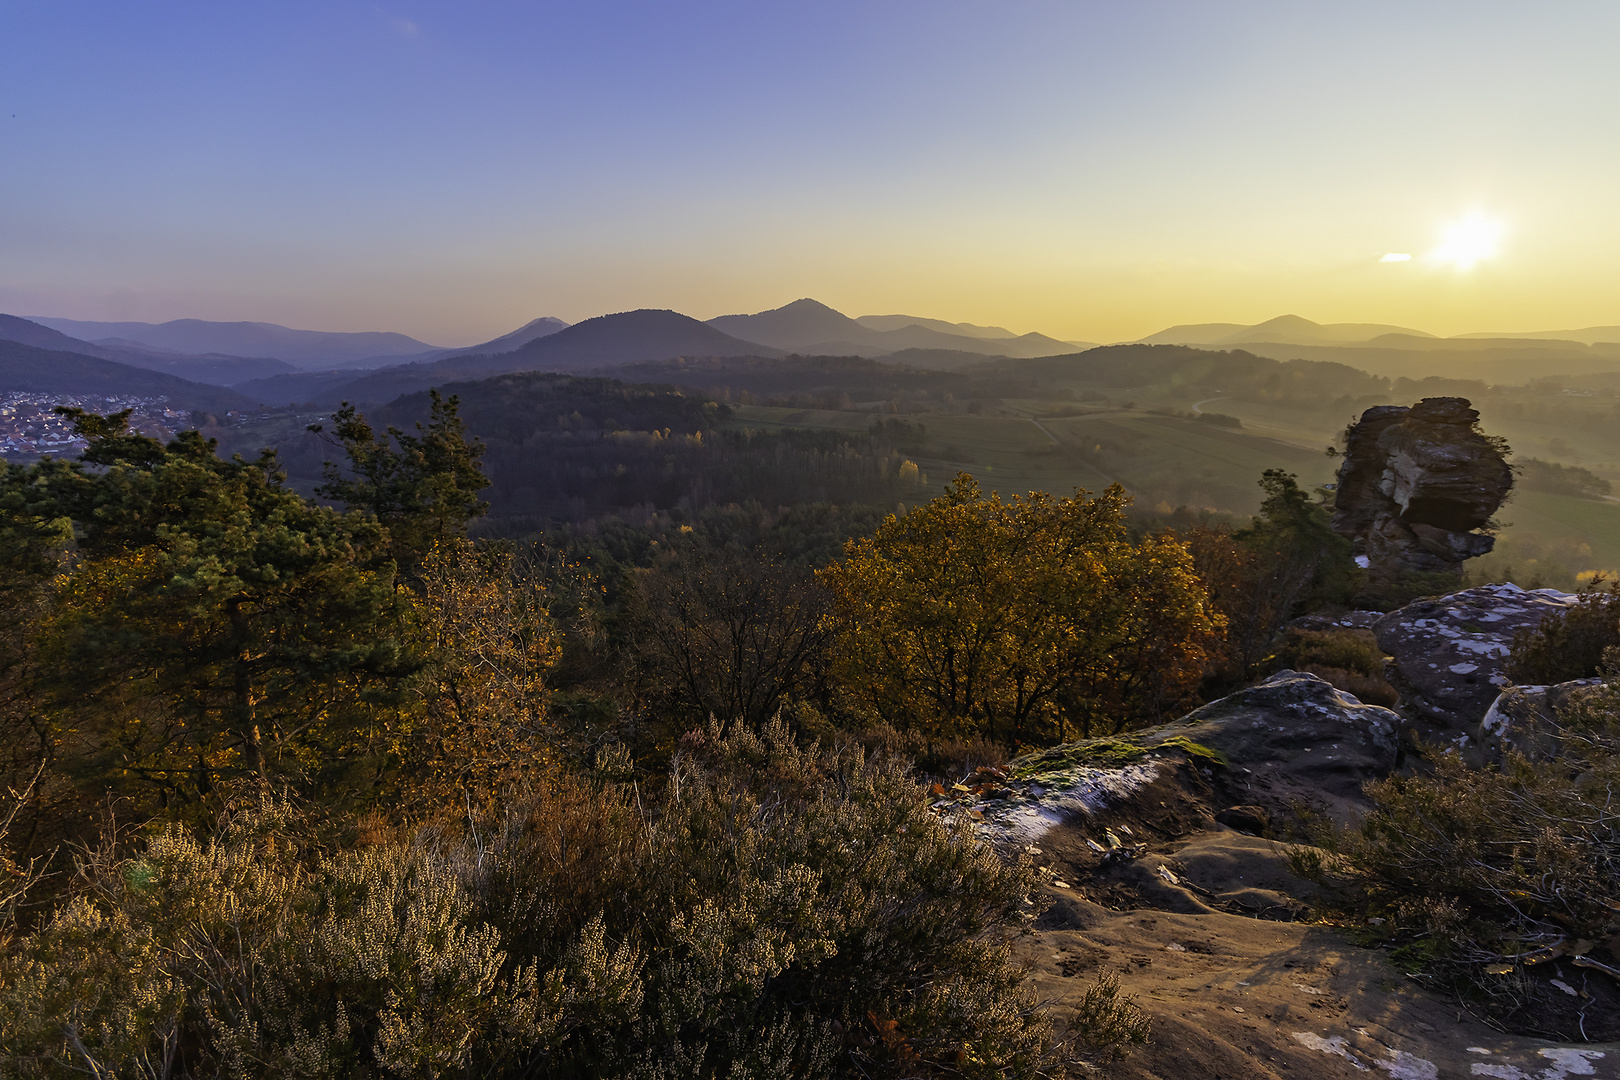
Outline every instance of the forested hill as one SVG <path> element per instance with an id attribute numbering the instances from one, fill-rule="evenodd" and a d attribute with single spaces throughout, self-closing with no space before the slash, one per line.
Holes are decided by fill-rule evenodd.
<path id="1" fill-rule="evenodd" d="M 1221 351 L 1174 345 L 1127 344 L 1100 347 L 1081 353 L 1028 360 L 999 362 L 994 370 L 1058 383 L 1118 387 L 1178 386 L 1264 400 L 1278 400 L 1299 396 L 1319 405 L 1324 401 L 1343 396 L 1354 398 L 1389 393 L 1391 380 L 1341 363 L 1309 360 L 1276 360 L 1240 350 Z"/>
<path id="2" fill-rule="evenodd" d="M 46 349 L 0 339 L 0 392 L 10 391 L 106 397 L 167 397 L 171 407 L 221 413 L 228 411 L 253 409 L 255 401 L 228 389 L 196 383 L 175 376 L 81 354 Z"/>
<path id="3" fill-rule="evenodd" d="M 725 426 L 732 410 L 705 395 L 668 385 L 624 383 L 614 379 L 522 372 L 442 388 L 457 397 L 466 429 L 486 443 L 485 466 L 493 485 L 485 493 L 492 517 L 505 518 L 509 526 L 585 520 L 638 507 L 662 510 L 754 501 L 770 506 L 818 502 L 892 504 L 921 496 L 928 478 L 888 441 L 875 435 L 814 431 L 757 432 Z M 430 402 L 426 393 L 406 396 L 372 413 L 373 421 L 406 429 L 429 416 Z"/>
<path id="4" fill-rule="evenodd" d="M 699 321 L 673 311 L 644 309 L 592 318 L 532 341 L 497 359 L 509 370 L 532 370 L 578 372 L 682 356 L 782 356 L 782 350 L 737 338 Z M 450 357 L 433 365 L 444 372 L 490 369 L 492 358 L 480 356 Z"/>
<path id="5" fill-rule="evenodd" d="M 547 373 L 515 373 L 482 380 L 448 384 L 442 392 L 458 397 L 460 415 L 470 432 L 487 441 L 522 441 L 544 432 L 567 432 L 577 438 L 600 438 L 617 431 L 667 430 L 672 434 L 690 434 L 713 429 L 730 415 L 729 408 L 702 395 L 687 393 L 670 384 L 629 383 L 609 378 Z M 404 427 L 427 417 L 431 406 L 428 393 L 406 395 L 373 412 L 376 422 Z"/>
<path id="6" fill-rule="evenodd" d="M 614 372 L 634 380 L 663 381 L 696 388 L 723 401 L 746 392 L 761 400 L 780 398 L 800 407 L 817 406 L 835 408 L 845 399 L 857 402 L 901 398 L 946 400 L 1011 393 L 1010 386 L 1035 390 L 1034 380 L 1011 369 L 993 375 L 983 372 L 943 371 L 851 356 L 797 356 L 784 359 L 753 357 L 718 357 L 675 360 L 629 365 Z"/>

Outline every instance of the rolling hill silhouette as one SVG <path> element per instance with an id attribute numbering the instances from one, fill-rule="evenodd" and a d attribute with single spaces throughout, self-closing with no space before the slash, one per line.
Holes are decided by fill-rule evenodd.
<path id="1" fill-rule="evenodd" d="M 144 369 L 163 372 L 189 381 L 218 386 L 228 386 L 242 381 L 295 371 L 291 365 L 271 358 L 248 358 L 213 354 L 195 355 L 155 350 L 135 342 L 113 337 L 94 344 L 70 337 L 44 325 L 15 316 L 0 314 L 0 340 L 12 341 L 44 349 L 103 359 Z"/>
<path id="2" fill-rule="evenodd" d="M 190 381 L 175 376 L 69 351 L 47 349 L 8 340 L 0 340 L 0 391 L 105 396 L 167 397 L 172 407 L 220 412 L 253 408 L 257 402 L 231 390 Z"/>
<path id="3" fill-rule="evenodd" d="M 783 350 L 735 338 L 707 324 L 672 311 L 643 309 L 596 317 L 532 340 L 518 349 L 501 353 L 462 353 L 429 362 L 383 368 L 355 378 L 309 373 L 254 381 L 237 388 L 264 401 L 281 404 L 310 401 L 327 408 L 343 401 L 374 404 L 450 382 L 516 372 L 538 371 L 566 373 L 593 372 L 631 364 L 685 357 L 784 356 Z"/>
<path id="4" fill-rule="evenodd" d="M 32 316 L 34 322 L 87 341 L 98 342 L 105 338 L 119 338 L 159 350 L 191 354 L 221 354 L 245 357 L 274 357 L 302 369 L 365 365 L 375 357 L 413 355 L 434 351 L 436 347 L 402 334 L 387 332 L 335 332 L 300 330 L 265 322 L 217 322 L 185 318 L 158 324 L 139 322 L 94 322 Z"/>
<path id="5" fill-rule="evenodd" d="M 641 309 L 595 317 L 532 341 L 514 351 L 500 355 L 494 362 L 508 370 L 541 370 L 572 372 L 685 356 L 783 356 L 781 349 L 736 337 L 711 325 L 670 310 Z M 459 356 L 437 362 L 434 366 L 452 371 L 488 369 L 491 357 Z"/>
<path id="6" fill-rule="evenodd" d="M 921 320 L 934 325 L 913 324 L 892 326 L 901 316 L 871 316 L 884 330 L 847 316 L 808 297 L 779 308 L 750 315 L 728 315 L 709 320 L 709 325 L 733 335 L 806 355 L 857 355 L 877 358 L 904 350 L 946 350 L 1018 358 L 1074 353 L 1077 346 L 1036 333 L 996 337 L 942 331 L 939 326 L 954 326 L 937 320 Z"/>
<path id="7" fill-rule="evenodd" d="M 1139 340 L 1144 344 L 1231 345 L 1267 342 L 1307 344 L 1335 344 L 1364 343 L 1378 336 L 1396 334 L 1431 339 L 1435 337 L 1422 331 L 1391 325 L 1354 323 L 1320 324 L 1295 315 L 1285 315 L 1250 326 L 1228 323 L 1189 324 L 1174 326 Z"/>

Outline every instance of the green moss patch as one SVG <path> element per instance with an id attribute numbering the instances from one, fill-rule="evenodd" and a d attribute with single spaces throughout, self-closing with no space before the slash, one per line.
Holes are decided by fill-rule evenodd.
<path id="1" fill-rule="evenodd" d="M 1231 764 L 1224 753 L 1181 736 L 1175 736 L 1153 742 L 1127 735 L 1067 743 L 1015 759 L 1009 766 L 1009 777 L 1018 780 L 1038 780 L 1070 772 L 1077 768 L 1122 768 L 1166 750 L 1178 750 L 1195 759 L 1201 759 L 1224 766 Z"/>

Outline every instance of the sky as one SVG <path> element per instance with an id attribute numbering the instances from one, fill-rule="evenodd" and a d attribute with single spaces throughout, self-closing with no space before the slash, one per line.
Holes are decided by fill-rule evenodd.
<path id="1" fill-rule="evenodd" d="M 647 306 L 703 317 L 762 310 L 810 295 L 851 315 L 905 313 L 1093 341 L 1131 340 L 1179 322 L 1256 322 L 1288 312 L 1319 321 L 1385 322 L 1440 333 L 1547 330 L 1620 323 L 1620 68 L 1612 62 L 1620 11 L 1615 3 L 1143 0 L 459 1 L 0 0 L 0 312 L 93 320 L 252 319 L 323 330 L 398 330 L 437 345 L 469 345 L 546 314 L 569 320 Z"/>

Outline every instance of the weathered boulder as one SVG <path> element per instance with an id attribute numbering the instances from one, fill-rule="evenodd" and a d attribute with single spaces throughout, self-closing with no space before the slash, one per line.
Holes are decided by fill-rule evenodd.
<path id="1" fill-rule="evenodd" d="M 1457 572 L 1463 561 L 1492 550 L 1494 539 L 1475 530 L 1484 529 L 1512 486 L 1513 476 L 1500 447 L 1477 429 L 1478 413 L 1464 397 L 1426 398 L 1412 406 L 1378 406 L 1367 410 L 1349 430 L 1335 495 L 1334 530 L 1353 540 L 1355 553 L 1374 585 L 1391 583 L 1414 574 Z"/>
<path id="2" fill-rule="evenodd" d="M 1384 616 L 1385 612 L 1370 610 L 1353 610 L 1339 613 L 1314 613 L 1299 617 L 1286 624 L 1285 629 L 1317 632 L 1347 629 L 1370 629 Z"/>
<path id="3" fill-rule="evenodd" d="M 1503 690 L 1484 716 L 1474 734 L 1474 744 L 1468 755 L 1478 764 L 1500 763 L 1507 752 L 1515 751 L 1533 760 L 1552 760 L 1561 756 L 1565 726 L 1563 713 L 1572 703 L 1591 693 L 1591 688 L 1604 685 L 1603 678 L 1589 678 L 1547 686 L 1510 686 Z"/>
<path id="4" fill-rule="evenodd" d="M 1401 694 L 1400 707 L 1409 717 L 1464 734 L 1471 734 L 1509 680 L 1504 669 L 1514 635 L 1522 629 L 1535 629 L 1547 616 L 1562 612 L 1577 601 L 1574 595 L 1550 589 L 1524 590 L 1514 584 L 1497 584 L 1464 590 L 1441 597 L 1420 599 L 1381 618 L 1373 628 L 1381 649 L 1392 658 L 1387 678 Z"/>
<path id="5" fill-rule="evenodd" d="M 1025 755 L 1008 764 L 1005 779 L 954 795 L 941 786 L 936 810 L 947 814 L 968 811 L 993 843 L 1015 849 L 1037 843 L 1055 827 L 1069 825 L 1097 830 L 1103 848 L 1130 847 L 1128 828 L 1117 837 L 1100 831 L 1114 819 L 1166 836 L 1213 827 L 1215 811 L 1234 806 L 1262 830 L 1306 805 L 1345 821 L 1366 805 L 1361 789 L 1367 781 L 1387 776 L 1395 766 L 1401 717 L 1390 709 L 1367 705 L 1312 674 L 1285 670 L 1165 725 L 1120 736 L 1061 745 Z"/>
<path id="6" fill-rule="evenodd" d="M 1332 810 L 1363 802 L 1362 785 L 1391 773 L 1397 759 L 1400 715 L 1386 708 L 1366 704 L 1312 674 L 1284 669 L 1259 683 L 1204 706 L 1173 723 L 1141 734 L 1148 744 L 1179 737 L 1223 753 L 1242 778 L 1233 785 L 1246 796 L 1245 803 L 1285 810 L 1293 801 L 1317 802 Z"/>

